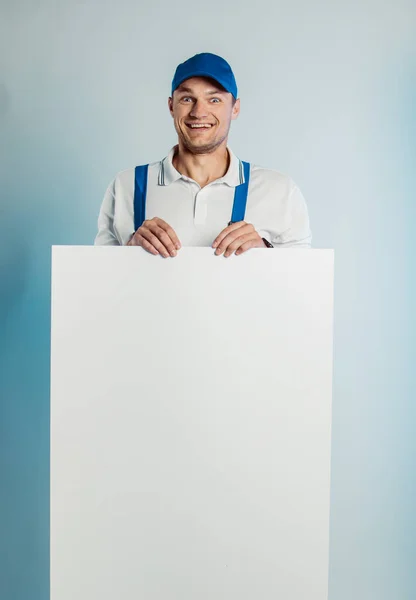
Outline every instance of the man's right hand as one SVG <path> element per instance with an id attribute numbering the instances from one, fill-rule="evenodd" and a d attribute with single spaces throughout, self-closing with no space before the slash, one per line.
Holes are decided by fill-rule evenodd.
<path id="1" fill-rule="evenodd" d="M 176 256 L 177 252 L 181 247 L 180 242 L 175 232 L 166 222 L 156 216 L 155 218 L 144 221 L 142 225 L 137 230 L 127 244 L 127 246 L 140 246 L 153 255 L 161 255 L 166 258 L 170 256 L 172 257 Z"/>

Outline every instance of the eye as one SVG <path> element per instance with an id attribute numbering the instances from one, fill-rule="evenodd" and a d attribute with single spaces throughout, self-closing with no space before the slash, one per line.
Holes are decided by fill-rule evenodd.
<path id="1" fill-rule="evenodd" d="M 192 99 L 189 97 L 184 97 L 181 99 L 184 103 L 185 102 L 189 100 L 191 101 Z"/>
<path id="2" fill-rule="evenodd" d="M 219 103 L 221 100 L 218 98 L 213 98 L 210 100 L 215 101 L 217 102 L 215 103 Z"/>

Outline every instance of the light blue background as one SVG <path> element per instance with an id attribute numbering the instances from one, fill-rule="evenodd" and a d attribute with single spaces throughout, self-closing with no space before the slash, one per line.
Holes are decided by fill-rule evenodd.
<path id="1" fill-rule="evenodd" d="M 0 598 L 6 600 L 47 600 L 49 593 L 49 360 L 50 244 L 92 244 L 98 211 L 106 186 L 118 170 L 164 157 L 176 138 L 166 102 L 175 65 L 198 51 L 222 53 L 232 64 L 241 90 L 242 114 L 232 128 L 230 145 L 241 158 L 289 173 L 300 186 L 308 203 L 315 246 L 336 250 L 335 333 L 330 578 L 330 600 L 412 600 L 416 598 L 415 455 L 415 319 L 412 308 L 416 303 L 414 267 L 416 96 L 416 6 L 413 1 L 379 2 L 276 2 L 260 0 L 253 4 L 214 1 L 200 5 L 184 2 L 54 2 L 50 0 L 11 2 L 2 1 L 0 16 L 0 304 Z"/>

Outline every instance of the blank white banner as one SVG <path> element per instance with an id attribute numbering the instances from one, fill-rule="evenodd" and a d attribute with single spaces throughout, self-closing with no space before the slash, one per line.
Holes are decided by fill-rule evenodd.
<path id="1" fill-rule="evenodd" d="M 54 247 L 52 269 L 51 491 L 51 600 L 327 600 L 328 568 L 333 308 L 333 252 L 329 250 L 252 250 L 238 257 L 215 257 L 209 248 L 183 248 L 175 259 L 155 258 L 139 248 Z"/>

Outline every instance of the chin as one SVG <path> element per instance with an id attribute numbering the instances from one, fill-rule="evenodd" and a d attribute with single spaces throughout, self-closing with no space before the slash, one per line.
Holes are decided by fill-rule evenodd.
<path id="1" fill-rule="evenodd" d="M 203 154 L 212 153 L 220 147 L 224 140 L 217 140 L 217 139 L 210 141 L 205 141 L 201 140 L 200 143 L 196 143 L 193 141 L 188 139 L 184 139 L 183 142 L 184 145 L 188 151 L 194 154 Z"/>

